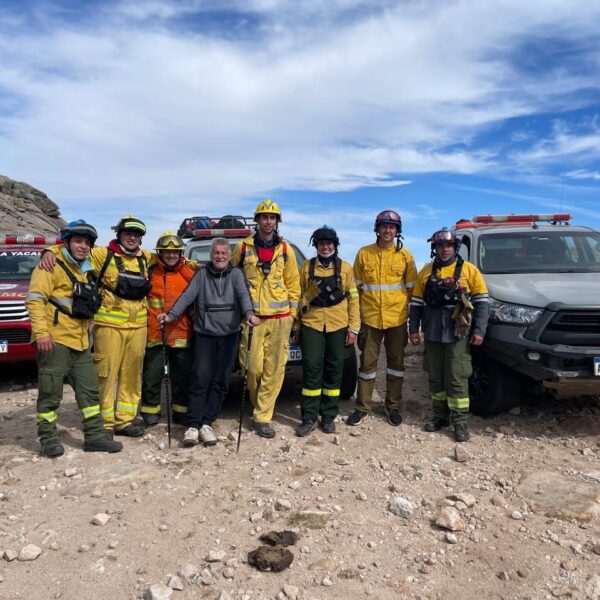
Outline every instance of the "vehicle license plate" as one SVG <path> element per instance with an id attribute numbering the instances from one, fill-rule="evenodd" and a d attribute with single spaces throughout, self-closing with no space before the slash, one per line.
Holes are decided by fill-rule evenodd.
<path id="1" fill-rule="evenodd" d="M 297 361 L 302 359 L 302 354 L 300 348 L 297 346 L 290 346 L 289 349 L 289 353 L 288 360 L 293 361 Z"/>
<path id="2" fill-rule="evenodd" d="M 0 340 L 0 353 L 7 353 L 8 351 L 8 341 L 6 340 Z"/>
<path id="3" fill-rule="evenodd" d="M 594 360 L 594 372 L 595 376 L 600 376 L 600 357 L 595 357 Z"/>

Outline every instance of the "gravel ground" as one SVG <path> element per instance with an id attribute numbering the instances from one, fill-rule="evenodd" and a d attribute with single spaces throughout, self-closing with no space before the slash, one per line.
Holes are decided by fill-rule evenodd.
<path id="1" fill-rule="evenodd" d="M 275 440 L 263 440 L 245 430 L 239 455 L 235 450 L 240 387 L 236 382 L 222 417 L 215 426 L 220 442 L 212 448 L 180 448 L 184 428 L 174 427 L 173 446 L 168 448 L 165 424 L 152 428 L 142 440 L 124 440 L 124 452 L 109 456 L 83 453 L 79 417 L 71 389 L 67 385 L 58 423 L 66 454 L 55 460 L 40 458 L 35 432 L 35 372 L 2 368 L 0 390 L 0 599 L 212 598 L 223 600 L 370 598 L 450 599 L 600 598 L 600 400 L 589 398 L 531 404 L 494 419 L 471 418 L 472 441 L 457 447 L 449 431 L 429 435 L 421 430 L 429 410 L 419 350 L 409 349 L 402 426 L 395 428 L 386 423 L 380 400 L 384 377 L 378 382 L 375 412 L 359 426 L 351 429 L 339 420 L 336 436 L 317 431 L 302 440 L 293 435 L 298 421 L 299 375 L 291 371 L 277 406 Z M 287 549 L 294 555 L 292 565 L 280 572 L 261 572 L 248 564 L 248 553 L 262 544 L 259 537 L 268 531 L 293 530 L 299 539 Z M 352 411 L 352 400 L 339 403 L 342 417 Z"/>

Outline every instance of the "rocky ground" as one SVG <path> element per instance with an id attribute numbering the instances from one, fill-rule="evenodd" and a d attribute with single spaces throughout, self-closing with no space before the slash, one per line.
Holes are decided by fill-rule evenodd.
<path id="1" fill-rule="evenodd" d="M 419 353 L 408 357 L 403 425 L 395 429 L 386 422 L 380 407 L 357 429 L 340 422 L 335 437 L 316 432 L 308 438 L 296 438 L 299 386 L 297 374 L 290 374 L 276 412 L 277 438 L 269 442 L 245 431 L 239 455 L 235 450 L 238 386 L 216 429 L 221 439 L 216 447 L 187 449 L 179 447 L 184 428 L 175 427 L 173 448 L 168 448 L 165 425 L 158 425 L 141 440 L 125 440 L 125 451 L 111 456 L 83 453 L 78 411 L 67 386 L 58 425 L 67 454 L 56 460 L 40 459 L 35 434 L 35 375 L 4 370 L 0 376 L 0 599 L 209 598 L 227 600 L 364 598 L 458 599 L 491 599 L 600 598 L 600 401 L 596 398 L 527 405 L 509 415 L 486 420 L 471 418 L 472 440 L 458 448 L 449 432 L 427 435 L 420 427 L 429 409 Z M 262 572 L 248 564 L 248 553 L 261 545 L 259 537 L 268 531 L 294 530 L 300 539 L 287 548 L 294 557 L 290 567 L 280 572 Z M 341 403 L 341 415 L 350 413 L 352 401 Z"/>

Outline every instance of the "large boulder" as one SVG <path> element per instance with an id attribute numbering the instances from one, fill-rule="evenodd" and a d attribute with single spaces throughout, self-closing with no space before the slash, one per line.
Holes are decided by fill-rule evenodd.
<path id="1" fill-rule="evenodd" d="M 0 174 L 0 213 L 2 217 L 0 221 L 0 234 L 28 234 L 43 235 L 51 237 L 56 236 L 65 225 L 65 221 L 60 216 L 60 209 L 45 193 L 25 183 L 15 181 Z"/>

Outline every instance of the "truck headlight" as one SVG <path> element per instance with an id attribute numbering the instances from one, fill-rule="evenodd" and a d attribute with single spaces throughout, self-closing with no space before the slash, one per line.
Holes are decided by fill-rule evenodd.
<path id="1" fill-rule="evenodd" d="M 490 297 L 490 320 L 499 322 L 517 324 L 522 324 L 529 325 L 535 322 L 542 313 L 542 309 L 528 307 L 511 303 L 501 302 Z"/>

